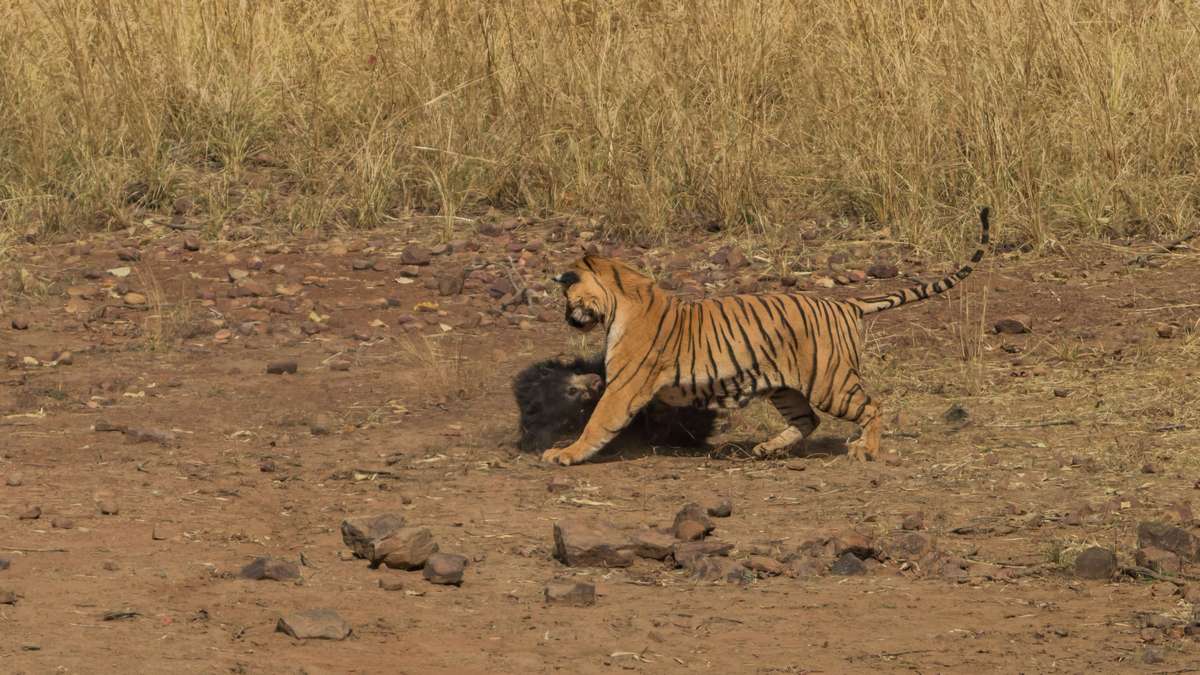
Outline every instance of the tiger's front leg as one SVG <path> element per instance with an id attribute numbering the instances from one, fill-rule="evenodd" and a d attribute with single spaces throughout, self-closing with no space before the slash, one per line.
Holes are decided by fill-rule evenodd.
<path id="1" fill-rule="evenodd" d="M 612 393 L 611 389 L 606 388 L 579 438 L 572 444 L 564 448 L 552 448 L 543 452 L 542 460 L 566 466 L 585 462 L 599 451 L 633 420 L 634 416 L 653 398 L 654 391 L 641 391 L 629 396 L 622 392 Z"/>

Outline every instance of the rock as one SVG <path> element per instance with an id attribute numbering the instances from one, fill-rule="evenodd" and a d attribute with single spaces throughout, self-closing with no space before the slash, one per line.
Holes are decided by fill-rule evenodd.
<path id="1" fill-rule="evenodd" d="M 12 473 L 7 476 L 5 483 L 8 487 L 19 487 L 23 485 L 23 476 L 19 473 Z"/>
<path id="2" fill-rule="evenodd" d="M 0 557 L 0 571 L 8 570 L 11 565 L 11 561 L 8 558 Z"/>
<path id="3" fill-rule="evenodd" d="M 850 281 L 852 283 L 860 283 L 866 280 L 868 275 L 865 271 L 859 270 L 850 270 L 846 272 L 846 276 Z"/>
<path id="4" fill-rule="evenodd" d="M 374 261 L 367 259 L 356 259 L 351 262 L 352 271 L 361 271 L 370 270 L 374 265 Z"/>
<path id="5" fill-rule="evenodd" d="M 316 416 L 310 424 L 310 433 L 315 436 L 321 436 L 328 435 L 333 431 L 334 424 L 331 418 L 322 413 Z"/>
<path id="6" fill-rule="evenodd" d="M 17 516 L 19 520 L 36 520 L 40 518 L 42 514 L 42 510 L 40 506 L 34 505 L 29 507 Z"/>
<path id="7" fill-rule="evenodd" d="M 732 544 L 711 539 L 694 542 L 681 542 L 674 545 L 672 555 L 678 567 L 689 567 L 700 558 L 708 556 L 726 556 L 733 548 Z"/>
<path id="8" fill-rule="evenodd" d="M 825 564 L 819 560 L 812 558 L 795 558 L 788 561 L 785 565 L 784 574 L 791 578 L 807 578 L 819 576 L 825 572 Z"/>
<path id="9" fill-rule="evenodd" d="M 924 516 L 923 512 L 916 512 L 905 515 L 900 527 L 905 530 L 919 530 L 924 528 Z"/>
<path id="10" fill-rule="evenodd" d="M 74 528 L 74 523 L 71 519 L 64 517 L 56 517 L 51 520 L 51 528 L 67 530 Z"/>
<path id="11" fill-rule="evenodd" d="M 917 560 L 934 550 L 935 546 L 933 540 L 927 535 L 917 532 L 909 532 L 884 539 L 883 548 L 889 557 L 904 560 Z"/>
<path id="12" fill-rule="evenodd" d="M 421 267 L 413 265 L 401 265 L 397 271 L 399 276 L 411 279 L 415 279 L 421 275 Z"/>
<path id="13" fill-rule="evenodd" d="M 239 576 L 244 579 L 255 580 L 268 580 L 284 581 L 300 579 L 300 571 L 297 565 L 288 561 L 267 557 L 259 557 L 239 570 Z"/>
<path id="14" fill-rule="evenodd" d="M 17 601 L 17 597 L 15 592 L 7 590 L 0 590 L 0 605 L 15 605 Z"/>
<path id="15" fill-rule="evenodd" d="M 444 296 L 450 296 L 462 294 L 465 281 L 465 275 L 460 272 L 455 272 L 442 275 L 437 278 L 437 286 L 439 295 Z"/>
<path id="16" fill-rule="evenodd" d="M 724 497 L 709 497 L 699 501 L 704 508 L 707 515 L 716 518 L 722 518 L 731 517 L 733 508 L 731 499 Z"/>
<path id="17" fill-rule="evenodd" d="M 547 488 L 548 492 L 555 494 L 572 490 L 575 486 L 575 481 L 562 474 L 558 474 L 550 478 L 547 484 Z"/>
<path id="18" fill-rule="evenodd" d="M 552 582 L 544 587 L 544 600 L 546 605 L 560 605 L 578 607 L 593 606 L 596 601 L 596 593 L 594 584 L 583 582 Z"/>
<path id="19" fill-rule="evenodd" d="M 29 322 L 24 318 L 19 317 L 11 319 L 10 326 L 15 330 L 23 331 L 29 329 Z"/>
<path id="20" fill-rule="evenodd" d="M 276 630 L 297 639 L 318 639 L 343 640 L 351 634 L 351 626 L 332 609 L 316 609 L 284 615 L 278 620 Z"/>
<path id="21" fill-rule="evenodd" d="M 132 262 L 138 261 L 142 258 L 140 252 L 135 249 L 125 248 L 117 251 L 116 254 L 119 261 Z"/>
<path id="22" fill-rule="evenodd" d="M 968 419 L 969 415 L 968 411 L 958 403 L 953 403 L 942 415 L 943 420 L 951 424 L 959 424 L 963 423 Z"/>
<path id="23" fill-rule="evenodd" d="M 402 579 L 392 578 L 381 578 L 379 581 L 380 588 L 386 591 L 400 591 L 404 590 L 406 585 Z"/>
<path id="24" fill-rule="evenodd" d="M 1159 322 L 1161 323 L 1156 324 L 1156 333 L 1160 338 L 1167 339 L 1174 337 L 1175 333 L 1175 327 L 1171 324 Z"/>
<path id="25" fill-rule="evenodd" d="M 269 374 L 295 374 L 298 369 L 298 363 L 294 360 L 283 360 L 271 362 L 267 366 L 265 371 Z"/>
<path id="26" fill-rule="evenodd" d="M 1160 664 L 1164 662 L 1166 657 L 1164 649 L 1157 647 L 1146 647 L 1143 652 L 1142 657 L 1143 663 L 1152 665 L 1155 664 Z"/>
<path id="27" fill-rule="evenodd" d="M 377 567 L 381 564 L 391 569 L 416 570 L 426 565 L 428 559 L 440 549 L 428 528 L 420 527 L 399 528 L 383 538 L 371 541 L 366 550 L 366 556 L 372 567 Z"/>
<path id="28" fill-rule="evenodd" d="M 356 557 L 368 559 L 373 542 L 384 539 L 404 527 L 406 522 L 404 516 L 394 513 L 382 513 L 369 516 L 359 516 L 346 519 L 341 523 L 341 530 L 343 542 L 353 552 Z"/>
<path id="29" fill-rule="evenodd" d="M 1113 552 L 1103 547 L 1093 546 L 1080 553 L 1075 560 L 1074 569 L 1075 576 L 1085 579 L 1098 580 L 1107 580 L 1112 578 L 1117 570 L 1117 558 Z"/>
<path id="30" fill-rule="evenodd" d="M 876 550 L 871 538 L 853 530 L 845 530 L 830 538 L 834 555 L 839 556 L 847 552 L 851 553 L 862 559 L 874 557 Z"/>
<path id="31" fill-rule="evenodd" d="M 610 526 L 579 518 L 568 518 L 554 524 L 555 558 L 569 566 L 614 567 L 626 567 L 632 564 L 635 556 L 632 543 L 625 533 Z"/>
<path id="32" fill-rule="evenodd" d="M 866 575 L 867 569 L 862 560 L 849 550 L 840 556 L 833 564 L 830 570 L 832 574 L 842 576 Z"/>
<path id="33" fill-rule="evenodd" d="M 663 560 L 672 555 L 675 544 L 679 542 L 672 535 L 656 530 L 646 530 L 632 535 L 633 552 L 640 557 L 657 560 Z"/>
<path id="34" fill-rule="evenodd" d="M 993 327 L 994 332 L 998 334 L 1022 334 L 1031 332 L 1033 323 L 1031 317 L 1023 314 L 1019 314 L 997 320 Z"/>
<path id="35" fill-rule="evenodd" d="M 879 279 L 890 279 L 898 276 L 899 271 L 897 266 L 889 263 L 882 262 L 878 262 L 871 265 L 866 271 L 869 276 Z"/>
<path id="36" fill-rule="evenodd" d="M 693 562 L 689 568 L 692 578 L 701 581 L 746 584 L 753 580 L 754 574 L 740 563 L 726 557 L 712 556 L 702 556 Z"/>
<path id="37" fill-rule="evenodd" d="M 1160 522 L 1145 521 L 1138 524 L 1138 548 L 1156 548 L 1172 552 L 1176 554 L 1186 561 L 1193 562 L 1200 561 L 1200 539 L 1183 528 Z"/>
<path id="38" fill-rule="evenodd" d="M 725 263 L 728 268 L 732 270 L 740 269 L 749 265 L 749 261 L 747 257 L 740 249 L 732 248 L 727 253 L 725 257 Z"/>
<path id="39" fill-rule="evenodd" d="M 751 555 L 744 563 L 745 567 L 764 576 L 777 576 L 784 573 L 785 569 L 784 565 L 775 559 L 766 556 L 756 555 Z"/>
<path id="40" fill-rule="evenodd" d="M 706 531 L 705 526 L 700 522 L 693 520 L 686 520 L 677 524 L 674 529 L 674 538 L 687 542 L 696 541 L 704 538 Z"/>
<path id="41" fill-rule="evenodd" d="M 1183 570 L 1183 563 L 1180 557 L 1173 552 L 1153 547 L 1139 549 L 1135 551 L 1135 560 L 1137 564 L 1157 572 L 1169 574 L 1180 574 Z"/>
<path id="42" fill-rule="evenodd" d="M 401 252 L 400 259 L 400 264 L 407 265 L 425 266 L 430 264 L 432 256 L 429 250 L 419 245 L 414 244 L 407 247 Z"/>
<path id="43" fill-rule="evenodd" d="M 227 273 L 228 279 L 232 282 L 237 282 L 249 277 L 249 271 L 238 268 L 228 268 Z"/>
<path id="44" fill-rule="evenodd" d="M 455 554 L 435 553 L 430 555 L 423 569 L 423 577 L 431 583 L 442 585 L 461 585 L 467 560 L 464 556 Z"/>
<path id="45" fill-rule="evenodd" d="M 688 541 L 703 537 L 714 530 L 715 526 L 708 517 L 705 509 L 693 501 L 687 504 L 676 514 L 672 530 L 676 537 L 681 540 Z M 680 534 L 694 535 L 698 528 L 699 536 L 684 537 Z M 684 525 L 690 522 L 695 523 L 694 525 Z"/>
<path id="46" fill-rule="evenodd" d="M 95 501 L 98 511 L 103 515 L 119 515 L 120 511 L 120 507 L 114 497 L 106 495 L 102 496 L 97 496 Z"/>
<path id="47" fill-rule="evenodd" d="M 130 292 L 123 295 L 123 300 L 127 306 L 137 307 L 144 306 L 148 303 L 147 297 L 143 294 L 135 292 Z"/>

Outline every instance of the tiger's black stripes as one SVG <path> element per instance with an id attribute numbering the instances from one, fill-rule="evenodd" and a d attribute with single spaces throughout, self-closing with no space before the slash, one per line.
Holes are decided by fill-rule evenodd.
<path id="1" fill-rule="evenodd" d="M 584 330 L 603 323 L 606 337 L 607 386 L 579 440 L 566 448 L 548 450 L 542 457 L 565 465 L 587 460 L 623 428 L 642 406 L 656 398 L 672 405 L 741 406 L 756 396 L 766 396 L 789 423 L 786 429 L 754 449 L 759 454 L 780 453 L 811 434 L 819 422 L 817 410 L 860 424 L 863 436 L 851 444 L 851 456 L 867 460 L 879 449 L 882 416 L 878 404 L 865 390 L 860 371 L 864 316 L 948 291 L 967 277 L 982 258 L 989 236 L 988 209 L 981 210 L 981 246 L 971 258 L 971 264 L 938 281 L 879 296 L 841 300 L 788 293 L 742 295 L 685 302 L 662 291 L 650 279 L 616 260 L 587 256 L 557 278 L 567 294 L 567 322 Z"/>

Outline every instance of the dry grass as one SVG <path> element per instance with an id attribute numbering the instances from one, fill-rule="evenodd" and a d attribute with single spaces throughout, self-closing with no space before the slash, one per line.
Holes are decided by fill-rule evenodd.
<path id="1" fill-rule="evenodd" d="M 773 0 L 698 3 L 591 0 L 351 2 L 208 0 L 16 0 L 0 12 L 0 241 L 12 233 L 127 224 L 148 211 L 169 213 L 175 197 L 188 197 L 211 232 L 238 222 L 285 228 L 387 225 L 411 210 L 439 213 L 449 226 L 487 206 L 598 216 L 627 233 L 660 238 L 679 228 L 717 220 L 737 234 L 793 233 L 798 219 L 846 218 L 890 228 L 890 237 L 957 253 L 975 236 L 974 206 L 996 206 L 1003 238 L 1036 243 L 1106 234 L 1163 235 L 1187 229 L 1197 212 L 1199 70 L 1193 66 L 1200 32 L 1200 5 L 1108 0 L 886 3 Z"/>

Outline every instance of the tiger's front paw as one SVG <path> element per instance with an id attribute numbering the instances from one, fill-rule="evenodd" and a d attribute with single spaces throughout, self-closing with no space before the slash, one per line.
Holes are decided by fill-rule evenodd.
<path id="1" fill-rule="evenodd" d="M 552 448 L 545 451 L 542 455 L 542 460 L 546 462 L 558 464 L 564 466 L 568 466 L 582 462 L 587 457 L 573 445 L 563 448 Z"/>
<path id="2" fill-rule="evenodd" d="M 853 441 L 848 444 L 848 456 L 853 459 L 862 462 L 873 461 L 875 457 L 875 449 L 868 448 L 866 443 L 862 439 Z"/>

